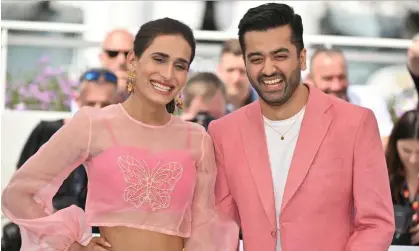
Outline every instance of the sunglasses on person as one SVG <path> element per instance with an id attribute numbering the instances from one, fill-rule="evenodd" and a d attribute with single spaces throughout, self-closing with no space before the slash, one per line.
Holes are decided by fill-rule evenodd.
<path id="1" fill-rule="evenodd" d="M 108 82 L 116 84 L 118 79 L 116 75 L 113 73 L 107 70 L 90 70 L 85 73 L 82 76 L 80 81 L 97 81 L 102 77 Z"/>
<path id="2" fill-rule="evenodd" d="M 125 59 L 128 55 L 129 51 L 117 50 L 104 50 L 110 58 L 113 58 L 117 57 L 120 53 L 123 53 L 125 57 Z"/>

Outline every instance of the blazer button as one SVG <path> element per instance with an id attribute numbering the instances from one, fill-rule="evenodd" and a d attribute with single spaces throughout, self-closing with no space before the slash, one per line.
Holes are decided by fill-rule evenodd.
<path id="1" fill-rule="evenodd" d="M 276 229 L 275 231 L 274 229 L 271 233 L 272 237 L 274 237 L 275 238 L 277 233 Z"/>

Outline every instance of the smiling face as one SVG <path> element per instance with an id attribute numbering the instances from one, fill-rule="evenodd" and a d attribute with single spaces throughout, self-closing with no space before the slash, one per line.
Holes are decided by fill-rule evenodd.
<path id="1" fill-rule="evenodd" d="M 301 81 L 301 70 L 306 70 L 306 50 L 304 49 L 298 54 L 296 47 L 291 41 L 292 31 L 289 25 L 274 28 L 263 31 L 251 31 L 244 34 L 246 70 L 250 81 L 262 100 L 269 105 L 274 106 L 279 106 L 287 102 L 291 97 L 297 88 Z"/>
<path id="2" fill-rule="evenodd" d="M 411 139 L 401 139 L 397 141 L 397 150 L 401 161 L 409 173 L 419 173 L 419 140 L 413 138 Z"/>
<path id="3" fill-rule="evenodd" d="M 179 35 L 161 35 L 156 37 L 140 57 L 136 57 L 132 51 L 128 57 L 130 70 L 136 73 L 136 82 L 134 88 L 133 94 L 138 96 L 142 99 L 146 99 L 157 105 L 166 105 L 177 96 L 185 84 L 189 67 L 192 51 L 191 47 L 183 37 Z"/>

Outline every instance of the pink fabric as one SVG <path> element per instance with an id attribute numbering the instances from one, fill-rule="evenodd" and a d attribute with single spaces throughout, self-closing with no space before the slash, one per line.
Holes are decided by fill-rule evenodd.
<path id="1" fill-rule="evenodd" d="M 32 157 L 17 171 L 4 191 L 2 197 L 2 209 L 6 216 L 19 225 L 22 231 L 23 243 L 22 250 L 66 250 L 74 241 L 86 246 L 91 238 L 91 226 L 124 226 L 154 231 L 186 238 L 185 251 L 232 251 L 238 246 L 238 227 L 235 222 L 215 210 L 214 186 L 217 173 L 212 140 L 201 126 L 183 121 L 179 117 L 172 116 L 170 122 L 163 126 L 150 126 L 135 120 L 129 116 L 121 105 L 113 105 L 103 109 L 83 108 Z M 74 168 L 81 164 L 85 165 L 89 179 L 86 212 L 74 206 L 55 212 L 52 206 L 52 198 L 62 182 Z"/>
<path id="2" fill-rule="evenodd" d="M 296 147 L 287 179 L 280 216 L 276 214 L 271 172 L 260 105 L 257 101 L 210 124 L 209 132 L 214 141 L 218 171 L 216 190 L 216 203 L 219 208 L 241 224 L 245 251 L 275 251 L 277 237 L 280 233 L 282 251 L 388 251 L 394 232 L 394 219 L 389 182 L 383 150 L 375 117 L 370 110 L 355 106 L 327 95 L 315 88 L 310 86 L 310 93 Z M 225 128 L 237 128 L 237 130 L 229 130 Z"/>

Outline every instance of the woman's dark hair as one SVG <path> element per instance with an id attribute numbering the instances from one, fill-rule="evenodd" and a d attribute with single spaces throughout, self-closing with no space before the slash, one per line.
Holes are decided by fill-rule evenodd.
<path id="1" fill-rule="evenodd" d="M 290 25 L 292 32 L 291 41 L 296 47 L 298 55 L 304 47 L 303 36 L 303 26 L 301 16 L 295 13 L 292 7 L 286 4 L 274 3 L 268 3 L 249 9 L 240 21 L 238 26 L 239 32 L 238 32 L 240 44 L 244 55 L 246 55 L 245 52 L 244 34 L 247 32 L 256 31 L 266 31 L 266 30 L 283 26 Z"/>
<path id="2" fill-rule="evenodd" d="M 405 181 L 405 175 L 404 166 L 400 158 L 397 148 L 397 141 L 403 139 L 418 139 L 419 135 L 419 114 L 418 110 L 410 110 L 403 114 L 395 125 L 390 136 L 386 151 L 386 158 L 390 179 L 392 197 L 394 202 L 398 202 L 400 195 L 402 189 Z"/>
<path id="3" fill-rule="evenodd" d="M 177 20 L 169 18 L 163 18 L 148 22 L 142 25 L 139 30 L 135 37 L 134 44 L 134 52 L 137 57 L 141 57 L 144 52 L 152 43 L 155 38 L 162 35 L 179 35 L 183 37 L 190 46 L 192 52 L 189 64 L 191 64 L 195 56 L 196 42 L 191 28 L 185 24 Z M 173 113 L 175 110 L 175 101 L 173 100 L 168 104 L 167 103 L 166 108 L 169 113 Z"/>

